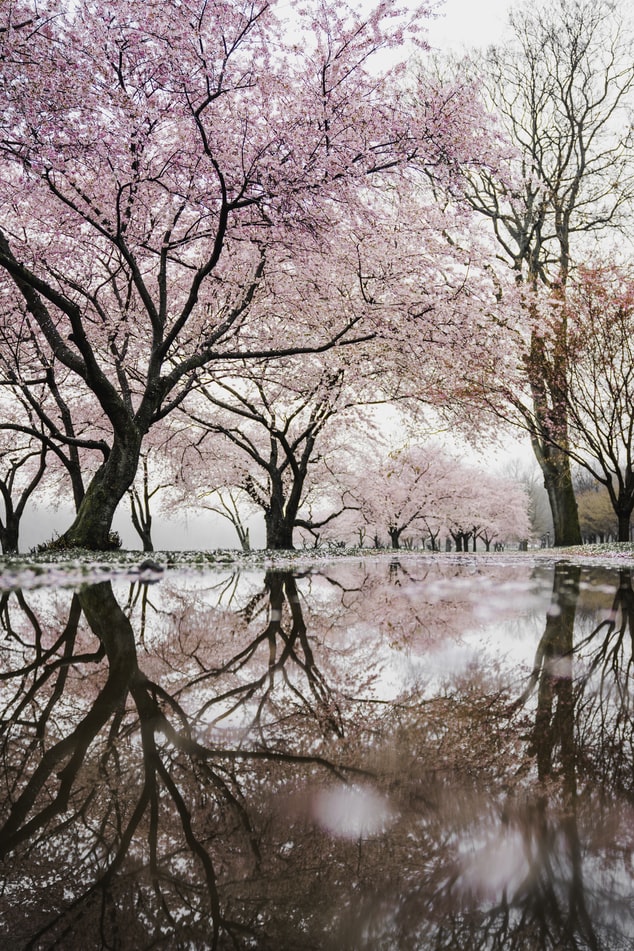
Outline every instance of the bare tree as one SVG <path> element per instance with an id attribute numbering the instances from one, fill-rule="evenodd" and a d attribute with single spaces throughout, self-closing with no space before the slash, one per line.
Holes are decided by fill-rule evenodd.
<path id="1" fill-rule="evenodd" d="M 586 272 L 576 288 L 569 314 L 571 358 L 568 367 L 567 406 L 574 448 L 568 451 L 572 459 L 606 490 L 617 521 L 619 541 L 629 541 L 631 516 L 634 503 L 634 281 L 615 269 L 600 269 Z"/>
<path id="2" fill-rule="evenodd" d="M 527 430 L 541 468 L 552 511 L 556 546 L 580 542 L 578 516 L 570 472 L 568 417 L 568 333 L 566 315 L 556 307 L 565 298 L 569 277 L 592 242 L 619 227 L 631 204 L 633 186 L 631 161 L 632 127 L 626 115 L 634 83 L 631 49 L 614 4 L 606 0 L 559 0 L 554 4 L 518 8 L 511 16 L 512 42 L 503 47 L 490 49 L 478 66 L 488 98 L 519 154 L 512 182 L 480 172 L 469 180 L 468 196 L 471 207 L 490 220 L 493 233 L 522 290 L 529 331 L 520 345 L 523 387 L 503 388 L 507 409 L 496 410 Z M 546 328 L 539 319 L 537 297 L 544 297 L 552 315 Z"/>

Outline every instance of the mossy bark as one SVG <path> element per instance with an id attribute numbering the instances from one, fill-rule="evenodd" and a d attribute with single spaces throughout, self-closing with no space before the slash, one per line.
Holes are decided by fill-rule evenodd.
<path id="1" fill-rule="evenodd" d="M 139 463 L 142 438 L 139 432 L 130 427 L 130 431 L 124 435 L 115 435 L 110 453 L 107 459 L 99 468 L 88 486 L 73 523 L 55 544 L 60 547 L 76 547 L 99 551 L 114 548 L 112 537 L 112 524 L 117 507 L 134 481 Z"/>
<path id="2" fill-rule="evenodd" d="M 573 488 L 569 457 L 565 453 L 548 446 L 548 451 L 535 452 L 543 474 L 544 485 L 547 492 L 553 520 L 554 547 L 562 547 L 580 545 L 582 541 L 577 504 Z"/>

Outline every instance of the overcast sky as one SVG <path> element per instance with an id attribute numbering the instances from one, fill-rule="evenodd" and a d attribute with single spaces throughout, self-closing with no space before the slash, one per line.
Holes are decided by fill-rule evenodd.
<path id="1" fill-rule="evenodd" d="M 497 42 L 506 26 L 508 11 L 512 5 L 511 0 L 447 0 L 439 6 L 438 17 L 429 21 L 428 37 L 432 46 L 440 49 L 457 51 L 464 47 L 475 46 L 485 46 L 493 42 Z"/>

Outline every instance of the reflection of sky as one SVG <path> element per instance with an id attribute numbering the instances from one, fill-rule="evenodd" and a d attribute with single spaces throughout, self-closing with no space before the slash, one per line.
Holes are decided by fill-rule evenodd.
<path id="1" fill-rule="evenodd" d="M 472 938 L 452 946 L 484 948 L 477 914 L 501 915 L 503 928 L 534 911 L 556 929 L 568 935 L 570 904 L 582 886 L 592 916 L 609 940 L 578 942 L 578 947 L 626 947 L 632 931 L 631 711 L 614 670 L 593 669 L 589 690 L 579 681 L 574 706 L 541 707 L 540 737 L 551 743 L 552 772 L 538 772 L 533 733 L 538 690 L 515 717 L 506 700 L 520 697 L 545 628 L 557 641 L 552 569 L 500 565 L 482 570 L 444 560 L 404 560 L 400 568 L 370 559 L 362 563 L 341 563 L 296 579 L 302 616 L 296 615 L 296 655 L 273 672 L 266 624 L 275 619 L 260 570 L 167 574 L 146 590 L 116 582 L 118 601 L 131 614 L 140 671 L 155 681 L 135 684 L 148 701 L 156 684 L 167 720 L 146 726 L 156 740 L 156 752 L 144 762 L 135 704 L 131 699 L 124 720 L 103 730 L 86 753 L 68 811 L 64 803 L 48 844 L 14 860 L 5 896 L 33 895 L 54 905 L 55 879 L 45 861 L 47 848 L 68 879 L 60 904 L 72 902 L 92 861 L 90 833 L 95 829 L 115 854 L 117 838 L 102 818 L 140 795 L 145 770 L 158 763 L 174 785 L 161 787 L 158 851 L 166 870 L 195 906 L 203 894 L 178 823 L 195 816 L 187 834 L 218 857 L 219 880 L 239 918 L 243 901 L 246 921 L 256 899 L 281 929 L 270 947 L 432 947 L 435 923 L 464 925 L 466 907 L 474 927 Z M 66 684 L 67 699 L 56 699 L 53 682 L 41 679 L 41 708 L 53 702 L 53 716 L 31 753 L 65 735 L 96 698 L 116 645 L 113 637 L 107 658 L 79 662 Z M 606 637 L 589 637 L 610 612 L 618 576 L 582 571 L 575 640 L 590 638 L 574 662 L 577 672 L 587 671 Z M 316 909 L 332 908 L 334 923 L 358 912 L 363 936 L 369 907 L 376 910 L 380 937 L 374 945 L 344 937 L 327 945 L 312 917 Z M 26 592 L 51 643 L 67 619 L 71 592 Z M 34 638 L 13 601 L 10 613 L 19 635 L 3 639 L 4 667 L 19 685 Z M 18 708 L 7 748 L 18 766 L 24 766 L 24 739 L 35 737 L 26 707 Z M 213 728 L 223 694 L 242 689 L 234 715 Z M 275 639 L 276 661 L 292 637 L 287 603 Z M 391 937 L 405 906 L 404 929 L 422 927 L 412 944 Z M 148 847 L 141 828 L 128 853 L 134 864 L 142 861 Z M 292 916 L 311 925 L 292 946 L 286 941 Z M 77 649 L 94 651 L 95 636 L 82 621 Z M 191 735 L 209 745 L 202 760 L 188 754 Z M 547 672 L 567 678 L 570 662 L 558 658 Z M 248 858 L 255 830 L 263 874 Z M 570 769 L 577 787 L 574 816 L 569 807 Z M 561 756 L 562 736 L 575 744 L 575 756 Z M 184 914 L 175 894 L 169 928 Z M 123 622 L 119 632 L 123 646 L 131 647 L 132 633 Z M 628 678 L 631 647 L 624 638 L 623 673 Z M 169 809 L 182 792 L 188 807 Z M 73 841 L 70 812 L 81 825 Z M 529 947 L 520 930 L 513 947 Z M 222 812 L 239 800 L 240 815 Z M 42 803 L 48 809 L 51 788 L 44 788 Z M 402 704 L 372 703 L 401 696 Z"/>
<path id="2" fill-rule="evenodd" d="M 547 616 L 558 610 L 552 599 L 553 568 L 514 563 L 483 566 L 474 561 L 422 560 L 404 556 L 396 572 L 384 559 L 345 561 L 306 571 L 297 581 L 307 636 L 334 683 L 348 672 L 347 691 L 387 701 L 423 683 L 434 689 L 447 678 L 463 675 L 479 666 L 494 667 L 510 688 L 522 682 L 531 670 Z M 150 647 L 170 637 L 172 623 L 180 611 L 179 631 L 200 627 L 210 633 L 224 631 L 216 646 L 227 658 L 260 632 L 271 619 L 271 608 L 264 595 L 249 625 L 239 618 L 241 610 L 264 590 L 264 571 L 256 569 L 241 572 L 229 567 L 224 571 L 169 575 L 149 593 L 157 609 L 147 633 Z M 580 585 L 581 594 L 609 606 L 615 585 L 606 581 L 605 572 L 596 584 L 590 573 Z M 251 718 L 257 699 L 221 723 L 224 730 Z M 253 664 L 266 668 L 268 647 L 265 641 L 253 658 Z M 290 678 L 303 675 L 287 665 Z M 239 674 L 243 678 L 251 676 L 251 668 Z"/>
<path id="3" fill-rule="evenodd" d="M 522 577 L 508 577 L 517 573 L 514 566 L 508 571 L 503 567 L 484 572 L 454 566 L 450 575 L 442 568 L 428 572 L 424 578 L 409 578 L 401 583 L 396 595 L 393 587 L 386 586 L 399 609 L 393 608 L 390 618 L 377 611 L 374 617 L 348 627 L 346 640 L 364 646 L 373 661 L 377 675 L 373 693 L 382 700 L 393 699 L 403 691 L 425 684 L 434 689 L 448 677 L 459 676 L 481 665 L 506 668 L 508 677 L 517 682 L 532 668 L 536 647 L 543 632 L 544 620 L 552 597 L 552 573 L 544 572 L 535 580 L 530 570 L 522 569 Z"/>
<path id="4" fill-rule="evenodd" d="M 423 558 L 403 554 L 397 565 L 383 558 L 351 559 L 308 568 L 296 579 L 308 641 L 328 685 L 353 697 L 389 701 L 416 688 L 428 694 L 448 680 L 482 669 L 492 670 L 506 687 L 520 692 L 532 668 L 547 615 L 554 616 L 558 608 L 552 596 L 553 568 L 524 562 L 493 563 L 467 558 Z M 183 649 L 198 659 L 191 664 L 222 666 L 264 631 L 272 616 L 262 568 L 243 569 L 230 565 L 218 570 L 166 572 L 161 582 L 148 588 L 144 631 L 140 639 L 144 666 L 168 683 L 177 684 L 187 675 L 177 662 L 161 661 L 170 651 L 175 629 Z M 257 710 L 262 691 L 270 686 L 280 697 L 289 686 L 304 687 L 305 673 L 291 661 L 285 665 L 284 679 L 277 672 L 274 683 L 266 684 L 225 719 L 217 721 L 221 711 L 228 712 L 234 701 L 218 702 L 205 713 L 202 722 L 216 722 L 224 733 L 245 728 Z M 597 610 L 608 616 L 617 576 L 585 570 L 580 581 L 577 631 L 587 634 L 595 624 Z M 263 640 L 245 667 L 227 672 L 227 689 L 243 685 L 266 672 L 269 655 L 268 640 Z M 43 591 L 29 595 L 37 600 L 41 615 L 50 617 L 54 631 L 70 593 Z M 122 605 L 130 588 L 120 580 L 114 587 Z M 196 693 L 204 694 L 209 685 L 203 683 L 199 691 L 191 687 L 187 693 L 194 706 Z M 133 624 L 139 623 L 139 603 L 131 607 Z M 575 660 L 575 671 L 584 673 L 584 658 Z M 285 603 L 282 628 L 288 630 L 288 607 Z M 245 619 L 245 607 L 256 602 L 251 618 Z M 284 644 L 278 639 L 277 659 Z"/>

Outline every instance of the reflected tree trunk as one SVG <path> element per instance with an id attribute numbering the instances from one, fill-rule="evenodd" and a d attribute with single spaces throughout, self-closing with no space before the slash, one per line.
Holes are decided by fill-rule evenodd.
<path id="1" fill-rule="evenodd" d="M 559 822 L 568 853 L 556 856 L 557 861 L 568 863 L 568 906 L 561 908 L 562 931 L 574 947 L 580 935 L 588 948 L 598 951 L 599 944 L 586 903 L 582 850 L 578 825 L 577 752 L 576 728 L 577 700 L 573 670 L 575 625 L 581 568 L 561 563 L 555 566 L 552 598 L 543 635 L 538 646 L 534 667 L 529 685 L 522 698 L 523 703 L 536 686 L 537 702 L 534 725 L 530 738 L 529 750 L 535 756 L 538 777 L 544 788 L 537 810 L 543 816 L 538 826 L 542 839 L 543 862 L 554 847 L 550 828 L 548 806 L 556 787 L 561 791 L 563 815 Z M 555 885 L 550 876 L 543 883 L 549 894 L 541 899 L 545 907 L 557 908 L 560 902 L 555 893 Z"/>
<path id="2" fill-rule="evenodd" d="M 48 748 L 31 777 L 12 804 L 8 817 L 0 830 L 0 856 L 4 856 L 21 842 L 30 837 L 36 829 L 45 825 L 53 816 L 63 813 L 68 807 L 70 794 L 89 747 L 106 723 L 122 706 L 137 668 L 134 638 L 129 622 L 122 613 L 108 583 L 86 588 L 74 602 L 73 623 L 67 630 L 70 636 L 75 634 L 78 618 L 77 605 L 81 606 L 105 649 L 110 664 L 106 681 L 86 715 L 68 735 Z M 50 801 L 38 810 L 36 805 L 41 789 L 52 781 L 57 786 L 56 791 L 51 791 Z"/>

